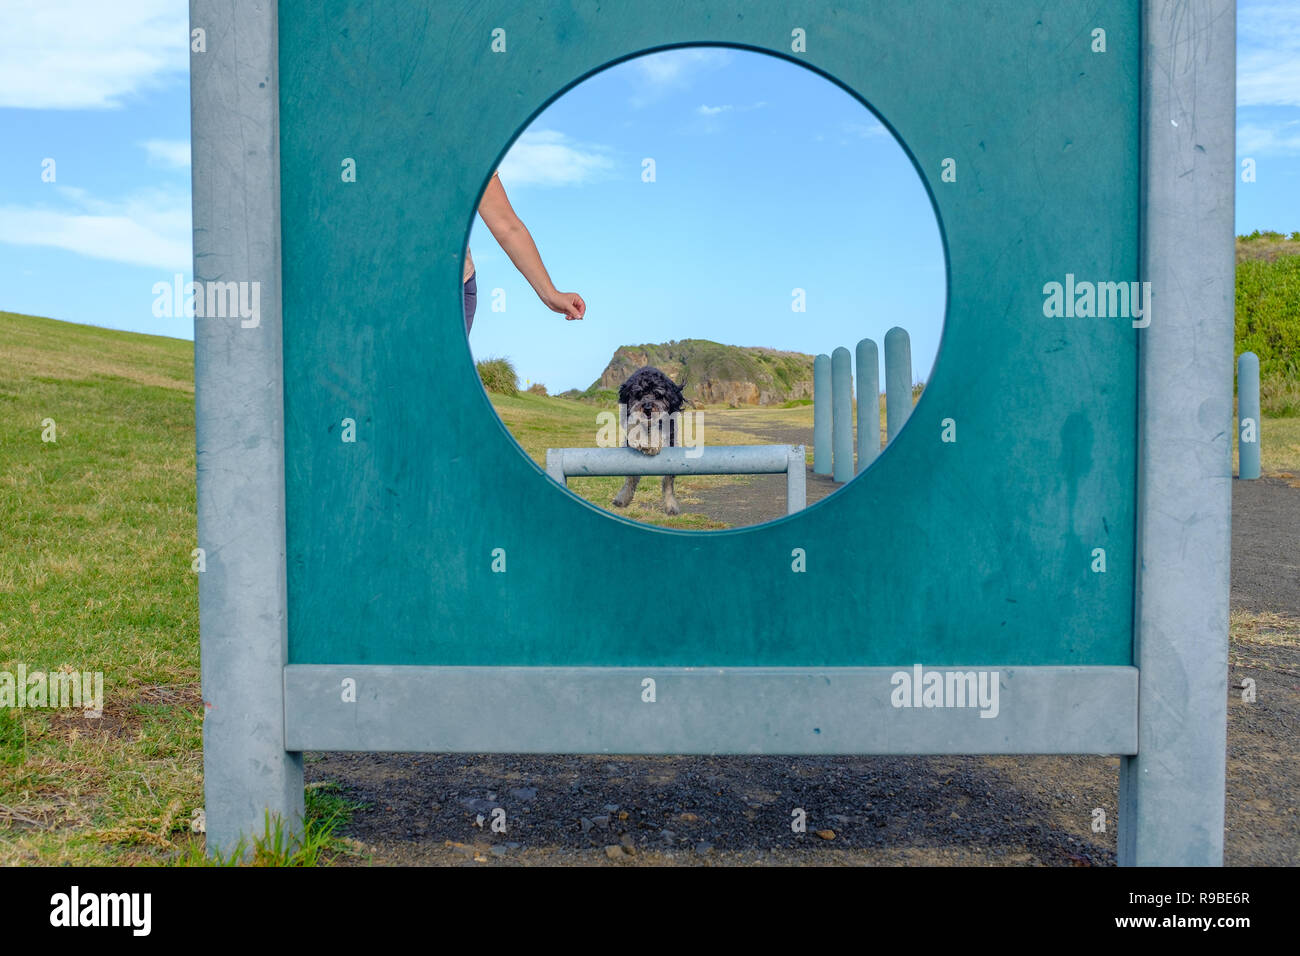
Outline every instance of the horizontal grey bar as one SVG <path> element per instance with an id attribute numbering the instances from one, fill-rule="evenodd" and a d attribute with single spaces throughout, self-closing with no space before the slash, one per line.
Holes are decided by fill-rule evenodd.
<path id="1" fill-rule="evenodd" d="M 1137 743 L 1138 669 L 1124 666 L 1068 667 L 1063 666 L 922 668 L 920 685 L 930 698 L 903 700 L 916 681 L 916 666 L 853 668 L 621 668 L 290 665 L 284 669 L 286 750 L 425 752 L 688 754 L 1135 754 Z M 983 706 L 961 706 L 967 687 L 974 686 L 978 698 L 980 670 L 985 674 Z"/>
<path id="2" fill-rule="evenodd" d="M 629 447 L 593 448 L 559 448 L 547 450 L 547 471 L 554 477 L 615 476 L 705 475 L 783 473 L 788 470 L 792 452 L 797 449 L 799 463 L 803 462 L 803 447 L 788 445 L 753 445 L 749 446 L 710 446 L 698 448 L 672 447 L 665 448 L 655 455 L 648 455 Z"/>

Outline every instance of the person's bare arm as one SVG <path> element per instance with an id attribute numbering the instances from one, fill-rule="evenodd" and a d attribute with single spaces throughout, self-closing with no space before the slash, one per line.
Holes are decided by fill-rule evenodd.
<path id="1" fill-rule="evenodd" d="M 582 319 L 585 313 L 585 301 L 576 293 L 563 293 L 556 290 L 543 264 L 539 253 L 530 233 L 512 208 L 498 176 L 494 175 L 489 182 L 479 207 L 479 213 L 494 237 L 545 305 L 553 311 L 564 314 L 567 320 Z"/>

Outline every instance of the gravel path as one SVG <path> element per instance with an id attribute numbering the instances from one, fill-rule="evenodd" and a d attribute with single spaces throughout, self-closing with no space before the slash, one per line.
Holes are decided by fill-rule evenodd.
<path id="1" fill-rule="evenodd" d="M 741 527 L 773 520 L 785 515 L 786 479 L 784 475 L 759 475 L 726 486 L 691 489 L 689 503 L 684 506 L 687 510 L 705 514 L 732 527 Z M 746 415 L 744 411 L 726 411 L 727 425 L 751 435 L 760 442 L 778 444 L 802 444 L 812 447 L 812 428 L 772 420 L 771 415 Z M 840 488 L 829 476 L 815 475 L 810 466 L 806 473 L 806 500 L 809 507 Z"/>
<path id="2" fill-rule="evenodd" d="M 1263 478 L 1251 481 L 1233 481 L 1231 588 L 1231 606 L 1235 609 L 1255 613 L 1270 612 L 1300 619 L 1300 489 L 1281 479 Z"/>
<path id="3" fill-rule="evenodd" d="M 307 780 L 336 782 L 353 799 L 364 803 L 345 833 L 361 845 L 355 861 L 382 864 L 608 865 L 857 864 L 932 865 L 1110 865 L 1114 864 L 1118 758 L 1097 757 L 667 757 L 309 754 Z M 1274 479 L 1234 483 L 1232 608 L 1266 617 L 1232 641 L 1229 714 L 1226 860 L 1229 865 L 1295 865 L 1300 863 L 1300 760 L 1300 652 L 1295 641 L 1300 619 L 1300 490 Z M 1255 680 L 1256 700 L 1247 704 L 1237 688 L 1246 677 Z M 491 832 L 492 810 L 504 808 L 506 832 Z M 806 833 L 792 831 L 795 809 L 806 812 Z M 1105 812 L 1106 831 L 1093 833 L 1094 812 Z"/>

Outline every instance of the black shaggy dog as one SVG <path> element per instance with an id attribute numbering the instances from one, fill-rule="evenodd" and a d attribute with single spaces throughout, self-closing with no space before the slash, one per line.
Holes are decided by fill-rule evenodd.
<path id="1" fill-rule="evenodd" d="M 679 413 L 686 401 L 681 387 L 658 368 L 649 366 L 638 369 L 619 388 L 619 404 L 626 417 L 627 445 L 647 455 L 656 455 L 664 447 L 672 447 L 681 444 Z M 674 476 L 667 475 L 662 478 L 664 508 L 667 514 L 675 515 L 681 512 L 674 491 Z M 629 476 L 612 503 L 615 507 L 626 507 L 631 503 L 639 480 L 639 476 Z"/>

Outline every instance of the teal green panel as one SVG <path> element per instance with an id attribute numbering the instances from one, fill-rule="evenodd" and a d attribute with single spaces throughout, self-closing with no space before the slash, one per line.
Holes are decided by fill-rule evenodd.
<path id="1" fill-rule="evenodd" d="M 499 665 L 818 666 L 1131 663 L 1135 516 L 1136 332 L 1124 318 L 1046 318 L 1042 286 L 1071 274 L 1094 282 L 1137 279 L 1139 3 L 1116 0 L 1017 2 L 714 2 L 630 3 L 406 2 L 389 6 L 280 0 L 283 272 L 290 658 L 295 663 Z M 730 43 L 787 56 L 836 80 L 875 110 L 912 154 L 935 202 L 949 261 L 948 323 L 931 380 L 905 429 L 863 477 L 798 516 L 737 532 L 695 533 L 652 529 L 606 515 L 559 488 L 526 458 L 493 413 L 473 371 L 461 317 L 460 262 L 477 194 L 512 140 L 550 99 L 613 60 L 682 43 Z M 658 567 L 658 599 L 640 604 L 622 586 L 622 566 Z M 789 53 L 793 27 L 807 31 L 807 53 Z M 1091 52 L 1092 28 L 1106 29 L 1107 52 Z M 490 52 L 491 30 L 506 30 L 507 52 Z M 342 419 L 356 420 L 356 443 L 340 441 Z M 343 159 L 356 160 L 357 182 L 341 181 Z M 506 573 L 492 573 L 493 549 L 505 549 Z M 792 572 L 793 549 L 805 549 L 807 572 Z M 957 442 L 940 441 L 944 419 L 954 420 Z M 956 160 L 956 182 L 942 181 L 944 159 Z M 1105 549 L 1106 572 L 1092 570 L 1096 548 Z"/>

